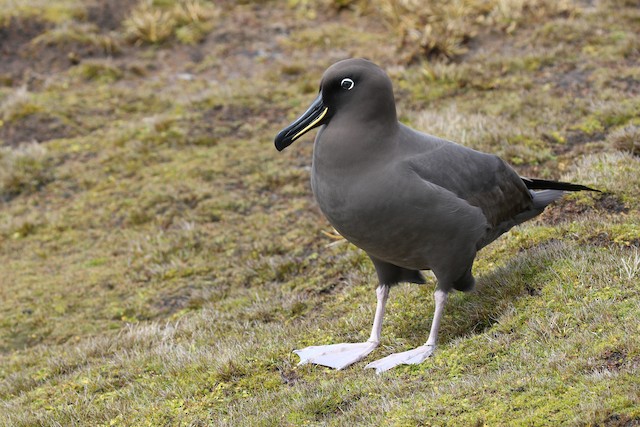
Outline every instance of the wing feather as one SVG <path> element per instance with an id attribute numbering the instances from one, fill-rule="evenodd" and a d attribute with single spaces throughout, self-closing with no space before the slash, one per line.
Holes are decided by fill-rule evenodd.
<path id="1" fill-rule="evenodd" d="M 497 156 L 479 152 L 448 141 L 438 140 L 438 149 L 412 156 L 408 159 L 409 167 L 424 180 L 444 188 L 453 193 L 471 205 L 479 207 L 485 216 L 489 225 L 494 229 L 504 223 L 510 223 L 521 214 L 534 208 L 531 194 L 522 180 L 514 170 Z"/>

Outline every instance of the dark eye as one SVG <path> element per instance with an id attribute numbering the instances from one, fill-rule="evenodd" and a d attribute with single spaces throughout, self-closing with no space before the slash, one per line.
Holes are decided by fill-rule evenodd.
<path id="1" fill-rule="evenodd" d="M 352 79 L 348 78 L 344 78 L 341 82 L 341 87 L 346 90 L 351 90 L 354 86 L 354 82 Z"/>

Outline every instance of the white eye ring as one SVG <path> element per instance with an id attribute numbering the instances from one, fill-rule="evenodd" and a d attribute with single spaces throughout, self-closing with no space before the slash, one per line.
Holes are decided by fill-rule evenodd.
<path id="1" fill-rule="evenodd" d="M 354 86 L 355 84 L 353 80 L 349 78 L 344 78 L 341 82 L 341 87 L 346 90 L 351 90 Z"/>

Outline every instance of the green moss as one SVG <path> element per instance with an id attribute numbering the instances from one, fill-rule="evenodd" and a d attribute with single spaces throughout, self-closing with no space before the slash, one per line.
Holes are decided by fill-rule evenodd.
<path id="1" fill-rule="evenodd" d="M 100 62 L 93 62 L 85 61 L 70 71 L 71 75 L 76 75 L 86 80 L 94 80 L 98 82 L 107 84 L 112 83 L 122 78 L 123 72 L 118 68 L 108 63 Z"/>
<path id="2" fill-rule="evenodd" d="M 9 0 L 2 0 L 0 3 L 0 21 L 8 21 L 11 17 L 20 18 L 36 18 L 55 23 L 58 23 L 84 17 L 85 12 L 85 8 L 82 0 L 63 0 L 52 2 L 37 0 L 27 0 L 16 3 Z"/>
<path id="3" fill-rule="evenodd" d="M 617 99 L 615 102 L 607 104 L 607 105 L 596 113 L 603 125 L 607 127 L 619 126 L 627 124 L 632 119 L 637 118 L 640 113 L 640 101 L 636 100 L 630 100 L 626 99 L 621 101 Z"/>
<path id="4" fill-rule="evenodd" d="M 400 39 L 380 22 L 379 9 L 308 4 L 320 18 L 302 26 L 298 9 L 275 2 L 228 3 L 218 17 L 188 17 L 187 5 L 201 2 L 155 1 L 148 6 L 172 15 L 175 25 L 161 47 L 134 42 L 107 60 L 98 57 L 110 53 L 94 37 L 126 38 L 123 26 L 108 32 L 91 16 L 89 2 L 62 2 L 68 9 L 32 47 L 43 54 L 32 65 L 48 65 L 49 56 L 69 47 L 88 49 L 99 58 L 83 60 L 76 66 L 22 75 L 9 66 L 14 85 L 0 90 L 1 133 L 4 139 L 19 128 L 27 141 L 49 133 L 42 118 L 55 118 L 74 132 L 37 145 L 1 149 L 0 176 L 9 177 L 0 212 L 0 425 L 431 425 L 543 425 L 633 423 L 640 419 L 636 365 L 640 355 L 638 317 L 638 158 L 610 151 L 632 137 L 638 109 L 632 94 L 638 77 L 632 38 L 634 9 L 602 2 L 597 11 L 557 16 L 538 25 L 532 9 L 523 20 L 506 14 L 498 31 L 475 38 L 459 62 L 402 63 L 396 50 Z M 300 366 L 292 349 L 310 345 L 367 340 L 375 307 L 375 272 L 366 255 L 352 245 L 324 235 L 332 230 L 315 205 L 309 188 L 310 138 L 279 154 L 272 149 L 272 136 L 313 99 L 321 73 L 331 60 L 364 55 L 383 65 L 393 79 L 401 118 L 422 130 L 519 162 L 518 173 L 587 184 L 614 193 L 602 197 L 584 193 L 550 207 L 544 217 L 515 228 L 479 253 L 474 272 L 478 280 L 475 293 L 452 293 L 445 312 L 439 346 L 433 357 L 418 366 L 401 366 L 381 376 L 363 368 L 365 361 L 340 372 L 312 365 Z M 383 328 L 383 343 L 366 361 L 423 344 L 430 326 L 435 280 L 428 272 L 426 286 L 401 285 L 393 288 Z M 7 2 L 2 12 L 44 23 L 49 4 Z M 174 78 L 184 70 L 194 78 Z"/>
<path id="5" fill-rule="evenodd" d="M 604 130 L 604 126 L 600 120 L 592 116 L 585 119 L 580 123 L 573 128 L 583 132 L 589 135 L 592 135 L 596 133 L 602 133 Z"/>
<path id="6" fill-rule="evenodd" d="M 10 108 L 3 110 L 3 125 L 12 121 L 16 121 L 29 116 L 39 113 L 43 111 L 43 106 L 36 102 L 32 102 L 26 99 L 24 100 L 20 100 L 10 105 Z"/>
<path id="7" fill-rule="evenodd" d="M 197 23 L 186 25 L 178 28 L 175 33 L 176 39 L 180 42 L 184 44 L 194 45 L 202 41 L 211 30 L 210 26 Z"/>

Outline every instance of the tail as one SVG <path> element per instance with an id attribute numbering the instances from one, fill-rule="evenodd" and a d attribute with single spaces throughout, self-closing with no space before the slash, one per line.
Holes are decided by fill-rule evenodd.
<path id="1" fill-rule="evenodd" d="M 562 196 L 565 192 L 586 191 L 591 191 L 600 192 L 600 190 L 595 189 L 582 185 L 562 182 L 538 179 L 533 179 L 521 177 L 526 186 L 530 191 L 533 197 L 534 208 L 542 210 L 545 207 Z"/>
<path id="2" fill-rule="evenodd" d="M 599 192 L 601 191 L 582 185 L 578 184 L 574 184 L 563 182 L 529 178 L 521 177 L 527 188 L 531 190 L 551 190 L 574 191 L 592 191 Z"/>
<path id="3" fill-rule="evenodd" d="M 550 204 L 561 197 L 568 192 L 583 191 L 588 191 L 601 192 L 600 190 L 594 189 L 583 185 L 547 180 L 520 177 L 531 195 L 533 203 L 532 207 L 497 225 L 475 246 L 478 250 L 490 243 L 502 234 L 514 226 L 533 218 L 541 213 Z"/>

